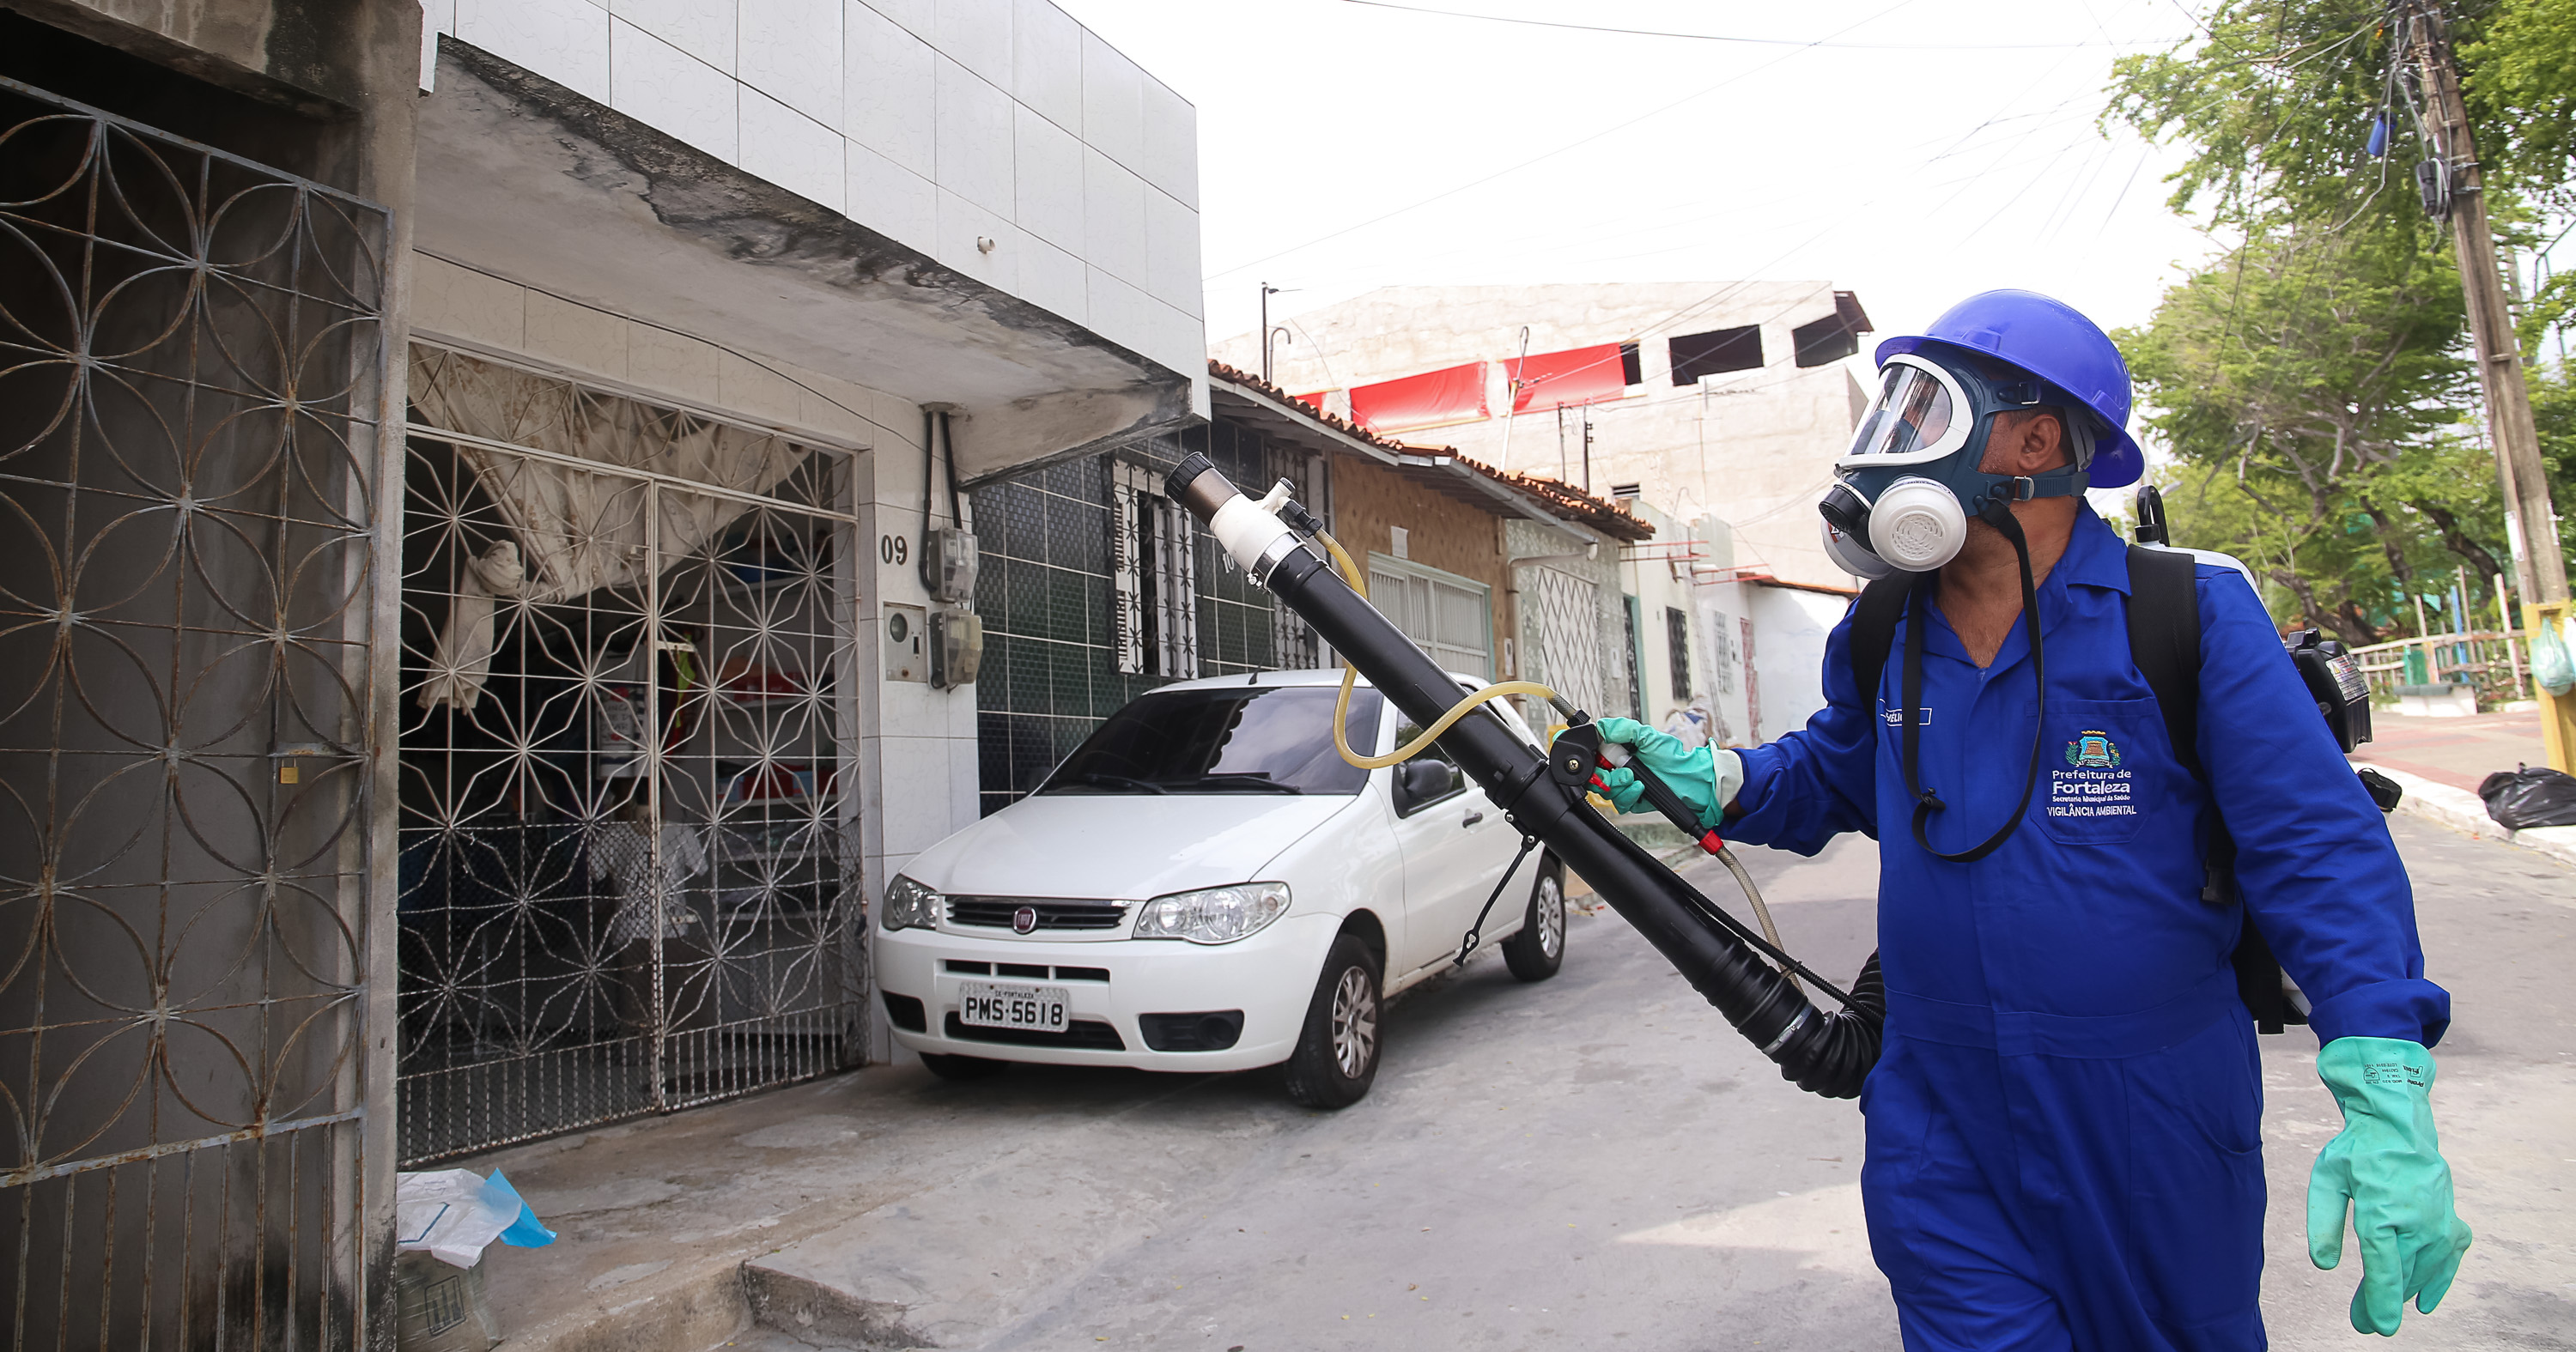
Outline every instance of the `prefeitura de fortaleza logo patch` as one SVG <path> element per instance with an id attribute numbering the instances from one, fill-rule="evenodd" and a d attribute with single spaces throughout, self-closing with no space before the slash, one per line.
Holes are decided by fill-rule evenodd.
<path id="1" fill-rule="evenodd" d="M 2105 732 L 2089 729 L 2065 744 L 2064 757 L 2068 766 L 2080 768 L 2117 768 L 2121 763 L 2120 751 Z"/>

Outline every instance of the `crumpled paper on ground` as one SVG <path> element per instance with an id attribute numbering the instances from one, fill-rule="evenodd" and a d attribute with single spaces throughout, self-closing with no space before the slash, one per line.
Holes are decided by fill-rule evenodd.
<path id="1" fill-rule="evenodd" d="M 487 1179 L 466 1169 L 399 1173 L 397 1177 L 397 1238 L 399 1250 L 425 1252 L 454 1267 L 471 1268 L 480 1260 L 483 1250 L 495 1240 L 518 1247 L 543 1247 L 556 1239 L 498 1169 Z"/>

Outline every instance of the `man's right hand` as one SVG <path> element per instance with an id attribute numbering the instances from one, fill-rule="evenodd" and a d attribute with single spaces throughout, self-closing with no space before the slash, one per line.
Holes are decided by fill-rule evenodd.
<path id="1" fill-rule="evenodd" d="M 1688 748 L 1679 739 L 1634 720 L 1614 716 L 1595 720 L 1604 743 L 1624 743 L 1634 756 L 1698 812 L 1703 829 L 1715 830 L 1722 818 L 1724 808 L 1733 800 L 1744 778 L 1736 752 L 1714 747 Z M 1601 771 L 1598 777 L 1607 796 L 1622 814 L 1639 810 L 1644 804 L 1644 787 L 1630 770 L 1621 768 Z"/>

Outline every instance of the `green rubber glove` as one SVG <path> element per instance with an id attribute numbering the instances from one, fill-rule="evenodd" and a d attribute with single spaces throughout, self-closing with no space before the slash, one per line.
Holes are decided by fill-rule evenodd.
<path id="1" fill-rule="evenodd" d="M 1631 719 L 1604 716 L 1596 720 L 1604 743 L 1622 743 L 1629 746 L 1634 756 L 1698 812 L 1703 829 L 1714 829 L 1721 822 L 1724 807 L 1733 801 L 1744 780 L 1739 757 L 1731 750 L 1710 747 L 1688 748 L 1677 738 Z M 1628 769 L 1618 768 L 1598 772 L 1607 795 L 1621 813 L 1652 809 L 1644 800 L 1644 787 Z"/>
<path id="2" fill-rule="evenodd" d="M 2454 1213 L 2452 1173 L 2439 1152 L 2429 1101 L 2435 1070 L 2430 1050 L 2409 1040 L 2343 1036 L 2327 1044 L 2318 1055 L 2318 1074 L 2342 1107 L 2346 1126 L 2320 1153 L 2310 1182 L 2307 1229 L 2311 1261 L 2320 1269 L 2334 1269 L 2341 1259 L 2348 1204 L 2364 1270 L 2350 1306 L 2351 1325 L 2359 1332 L 2395 1335 L 2405 1301 L 2412 1296 L 2419 1312 L 2430 1315 L 2447 1292 L 2473 1236 Z"/>

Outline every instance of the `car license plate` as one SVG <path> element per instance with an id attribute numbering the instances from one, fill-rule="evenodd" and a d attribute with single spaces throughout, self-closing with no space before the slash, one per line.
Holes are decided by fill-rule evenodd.
<path id="1" fill-rule="evenodd" d="M 961 1023 L 972 1026 L 1021 1029 L 1051 1032 L 1065 1032 L 1069 1024 L 1069 989 L 1064 987 L 1012 985 L 967 981 L 959 985 L 959 1015 Z"/>

